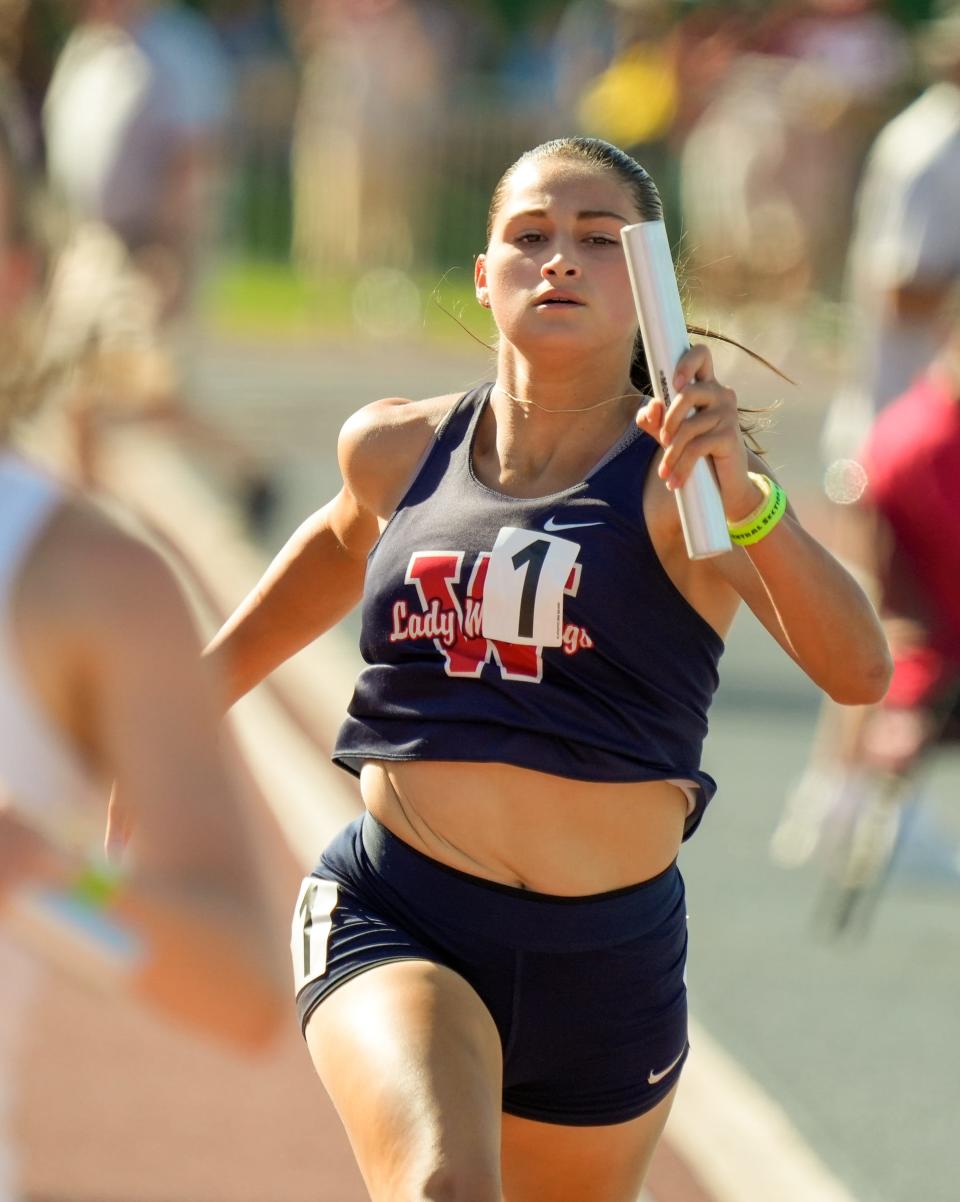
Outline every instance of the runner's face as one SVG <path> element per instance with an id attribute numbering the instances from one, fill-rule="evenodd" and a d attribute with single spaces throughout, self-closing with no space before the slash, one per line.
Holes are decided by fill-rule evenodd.
<path id="1" fill-rule="evenodd" d="M 527 164 L 515 173 L 493 224 L 488 250 L 476 260 L 477 298 L 490 306 L 503 337 L 527 355 L 619 350 L 629 363 L 637 322 L 620 236 L 621 227 L 641 219 L 630 192 L 612 172 L 564 159 L 546 159 Z"/>

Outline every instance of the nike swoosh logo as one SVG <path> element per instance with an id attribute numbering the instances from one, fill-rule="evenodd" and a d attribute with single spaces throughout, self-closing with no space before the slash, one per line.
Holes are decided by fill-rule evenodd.
<path id="1" fill-rule="evenodd" d="M 561 524 L 556 522 L 552 514 L 544 524 L 544 530 L 548 532 L 554 532 L 573 529 L 603 525 L 603 522 L 569 523 Z"/>
<path id="2" fill-rule="evenodd" d="M 686 1045 L 676 1059 L 666 1068 L 659 1072 L 650 1071 L 648 1075 L 648 1084 L 653 1085 L 657 1084 L 664 1078 L 679 1064 L 687 1050 Z"/>

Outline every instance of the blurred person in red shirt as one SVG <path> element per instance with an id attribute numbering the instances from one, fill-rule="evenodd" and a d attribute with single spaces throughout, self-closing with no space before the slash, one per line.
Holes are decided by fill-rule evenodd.
<path id="1" fill-rule="evenodd" d="M 898 668 L 886 703 L 878 714 L 838 714 L 835 706 L 824 705 L 809 763 L 789 795 L 772 843 L 773 856 L 787 865 L 804 861 L 818 844 L 827 812 L 833 807 L 853 766 L 862 766 L 871 755 L 893 771 L 906 771 L 942 724 L 940 688 L 948 689 L 955 661 L 956 597 L 948 582 L 958 560 L 946 548 L 957 533 L 956 516 L 942 500 L 957 492 L 941 465 L 950 459 L 950 409 L 934 404 L 953 375 L 956 343 L 956 304 L 960 274 L 960 239 L 956 213 L 960 184 L 960 2 L 943 0 L 935 18 L 921 27 L 917 45 L 932 81 L 922 95 L 885 127 L 871 149 L 858 196 L 856 227 L 848 258 L 846 283 L 852 329 L 846 382 L 833 401 L 821 438 L 829 482 L 850 472 L 851 457 L 872 456 L 866 504 L 838 513 L 837 548 L 881 584 Z M 939 473 L 903 487 L 914 454 L 919 465 L 938 438 Z M 934 488 L 942 489 L 932 510 L 940 516 L 925 527 L 913 502 Z M 925 425 L 917 429 L 912 420 L 922 414 Z"/>
<path id="2" fill-rule="evenodd" d="M 934 742 L 956 734 L 960 688 L 960 421 L 960 326 L 956 328 L 934 363 L 878 416 L 857 459 L 844 462 L 848 488 L 838 549 L 845 561 L 856 565 L 875 598 L 893 654 L 895 672 L 884 700 L 876 706 L 860 708 L 823 707 L 810 763 L 790 796 L 772 842 L 772 855 L 785 866 L 803 862 L 819 845 L 829 813 L 856 795 L 865 797 L 871 777 L 906 777 Z"/>
<path id="3" fill-rule="evenodd" d="M 880 588 L 881 613 L 885 616 L 895 664 L 893 680 L 878 713 L 867 721 L 864 750 L 869 759 L 895 770 L 905 769 L 937 730 L 944 706 L 951 707 L 960 687 L 960 385 L 960 334 L 958 330 L 935 362 L 902 397 L 890 404 L 877 419 L 862 455 L 867 481 L 863 502 L 867 527 L 862 543 L 873 550 L 874 568 Z"/>

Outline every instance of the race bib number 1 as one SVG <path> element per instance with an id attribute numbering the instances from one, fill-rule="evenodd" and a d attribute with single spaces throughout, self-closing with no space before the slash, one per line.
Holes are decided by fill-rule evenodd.
<path id="1" fill-rule="evenodd" d="M 563 641 L 563 605 L 564 589 L 581 548 L 578 543 L 542 532 L 504 526 L 500 531 L 491 553 L 483 594 L 482 634 L 486 639 L 522 645 L 561 646 Z"/>

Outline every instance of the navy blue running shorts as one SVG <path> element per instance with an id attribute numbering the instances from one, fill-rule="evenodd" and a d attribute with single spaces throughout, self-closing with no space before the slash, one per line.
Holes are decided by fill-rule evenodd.
<path id="1" fill-rule="evenodd" d="M 323 998 L 358 974 L 390 961 L 418 959 L 446 966 L 466 978 L 489 1009 L 501 1037 L 504 1070 L 503 1109 L 508 1113 L 544 1122 L 581 1126 L 613 1124 L 632 1119 L 656 1105 L 675 1085 L 688 1050 L 684 970 L 687 940 L 684 884 L 676 864 L 641 884 L 587 897 L 557 897 L 490 882 L 440 864 L 397 838 L 367 813 L 340 832 L 325 851 L 315 872 L 303 881 L 293 921 L 291 946 L 302 1030 Z"/>

